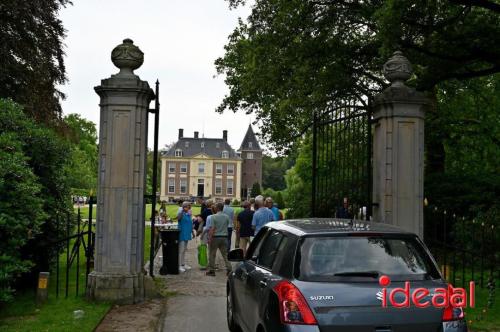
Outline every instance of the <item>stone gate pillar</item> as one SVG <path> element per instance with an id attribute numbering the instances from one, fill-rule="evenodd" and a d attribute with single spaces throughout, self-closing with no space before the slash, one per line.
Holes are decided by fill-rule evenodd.
<path id="1" fill-rule="evenodd" d="M 391 86 L 375 97 L 373 114 L 374 120 L 373 155 L 373 216 L 375 221 L 392 224 L 417 234 L 423 238 L 423 180 L 424 158 L 424 122 L 425 110 L 430 101 L 421 93 L 405 85 L 406 81 L 410 78 L 412 71 L 410 62 L 398 50 L 388 61 L 384 66 L 384 76 L 391 82 Z"/>
<path id="2" fill-rule="evenodd" d="M 89 276 L 87 294 L 90 299 L 127 303 L 134 303 L 144 300 L 144 264 L 143 260 L 144 242 L 144 196 L 146 184 L 146 170 L 148 111 L 150 101 L 156 97 L 146 81 L 142 81 L 133 71 L 141 66 L 144 59 L 143 52 L 129 39 L 125 39 L 122 44 L 114 48 L 111 54 L 111 61 L 120 69 L 119 73 L 101 81 L 101 85 L 94 88 L 100 98 L 99 159 L 98 191 L 94 270 Z"/>

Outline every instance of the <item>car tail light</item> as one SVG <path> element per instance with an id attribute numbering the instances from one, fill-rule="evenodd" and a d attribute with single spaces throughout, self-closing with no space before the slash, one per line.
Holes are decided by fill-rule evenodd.
<path id="1" fill-rule="evenodd" d="M 288 281 L 282 281 L 274 287 L 274 290 L 278 296 L 279 305 L 281 322 L 283 323 L 290 324 L 317 325 L 317 322 L 305 299 L 297 287 Z"/>
<path id="2" fill-rule="evenodd" d="M 443 322 L 450 321 L 459 320 L 464 318 L 464 312 L 462 308 L 458 307 L 454 307 L 450 305 L 443 310 L 442 319 Z"/>

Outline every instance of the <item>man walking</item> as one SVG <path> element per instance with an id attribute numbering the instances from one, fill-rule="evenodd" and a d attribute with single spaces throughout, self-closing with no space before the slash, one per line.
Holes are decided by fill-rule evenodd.
<path id="1" fill-rule="evenodd" d="M 223 213 L 227 215 L 229 218 L 228 232 L 227 241 L 227 251 L 231 250 L 231 243 L 232 235 L 234 224 L 234 210 L 230 205 L 231 201 L 230 199 L 226 199 L 224 204 Z"/>
<path id="2" fill-rule="evenodd" d="M 275 220 L 273 212 L 265 206 L 264 197 L 260 195 L 255 198 L 255 208 L 256 210 L 253 216 L 252 221 L 252 226 L 255 231 L 255 236 L 263 226 L 269 222 Z"/>
<path id="3" fill-rule="evenodd" d="M 243 208 L 245 209 L 238 214 L 237 218 L 239 225 L 240 247 L 243 251 L 243 254 L 245 257 L 248 246 L 250 242 L 250 238 L 254 236 L 254 231 L 252 227 L 252 221 L 254 213 L 251 209 L 251 205 L 249 201 L 243 201 Z"/>
<path id="4" fill-rule="evenodd" d="M 224 205 L 221 203 L 217 203 L 215 209 L 217 213 L 210 216 L 211 222 L 209 234 L 209 266 L 206 275 L 211 276 L 215 276 L 215 264 L 216 254 L 217 250 L 219 250 L 224 260 L 224 261 L 228 275 L 232 269 L 231 265 L 228 260 L 227 243 L 227 238 L 229 222 L 229 217 L 223 213 Z"/>

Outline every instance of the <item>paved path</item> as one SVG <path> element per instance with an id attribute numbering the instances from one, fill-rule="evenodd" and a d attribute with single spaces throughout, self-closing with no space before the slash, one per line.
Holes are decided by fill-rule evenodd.
<path id="1" fill-rule="evenodd" d="M 222 269 L 216 272 L 216 277 L 211 277 L 205 276 L 205 271 L 201 270 L 197 263 L 197 246 L 199 242 L 190 241 L 186 255 L 186 263 L 192 267 L 192 269 L 178 275 L 169 275 L 165 276 L 168 291 L 176 294 L 168 297 L 166 315 L 163 322 L 163 332 L 224 332 L 228 331 L 226 320 L 226 289 L 225 291 L 226 279 L 224 265 L 221 257 L 217 256 L 217 263 Z M 161 260 L 161 250 L 155 259 L 155 270 L 158 271 Z"/>

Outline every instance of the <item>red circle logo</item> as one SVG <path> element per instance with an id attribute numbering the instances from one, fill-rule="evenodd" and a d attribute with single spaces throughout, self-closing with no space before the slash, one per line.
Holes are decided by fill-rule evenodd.
<path id="1" fill-rule="evenodd" d="M 390 285 L 391 281 L 389 277 L 385 275 L 381 275 L 383 276 L 380 276 L 379 281 L 379 285 L 383 287 L 386 287 Z"/>

